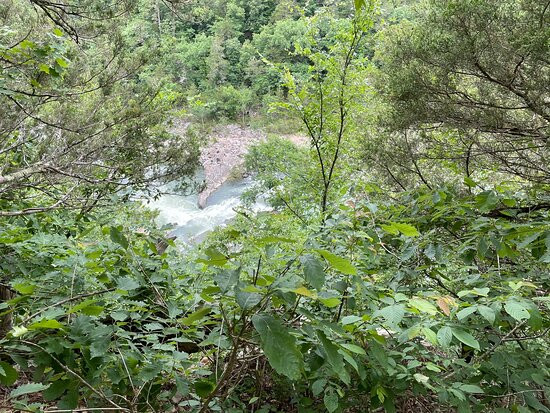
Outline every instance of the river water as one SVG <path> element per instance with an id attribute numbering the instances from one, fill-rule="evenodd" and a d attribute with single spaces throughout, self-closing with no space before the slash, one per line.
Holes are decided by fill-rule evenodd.
<path id="1" fill-rule="evenodd" d="M 206 207 L 202 209 L 198 209 L 198 194 L 186 195 L 169 194 L 163 195 L 157 200 L 148 202 L 147 207 L 160 211 L 157 220 L 159 225 L 172 224 L 174 228 L 169 234 L 177 236 L 179 240 L 190 244 L 202 240 L 207 233 L 217 227 L 226 223 L 236 215 L 235 209 L 242 205 L 240 198 L 244 191 L 253 184 L 252 179 L 248 178 L 242 180 L 226 182 L 209 197 Z M 265 209 L 265 204 L 260 202 L 254 206 L 255 210 Z"/>

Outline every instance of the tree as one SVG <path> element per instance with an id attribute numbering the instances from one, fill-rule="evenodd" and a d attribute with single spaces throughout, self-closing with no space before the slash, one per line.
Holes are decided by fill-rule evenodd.
<path id="1" fill-rule="evenodd" d="M 308 136 L 317 161 L 320 181 L 319 206 L 324 223 L 329 205 L 330 193 L 337 175 L 338 164 L 354 128 L 352 120 L 360 99 L 366 92 L 366 84 L 364 76 L 364 62 L 359 52 L 360 46 L 372 24 L 373 2 L 368 7 L 358 8 L 357 15 L 350 23 L 327 19 L 322 15 L 313 18 L 313 29 L 308 35 L 309 44 L 299 46 L 297 53 L 304 55 L 311 63 L 306 81 L 295 79 L 288 70 L 285 75 L 285 85 L 288 89 L 289 102 L 279 105 L 295 113 L 302 121 Z"/>
<path id="2" fill-rule="evenodd" d="M 36 13 L 20 0 L 13 0 L 4 6 L 10 13 L 0 13 L 4 29 L 0 44 L 0 95 L 2 115 L 0 123 L 0 216 L 9 217 L 62 208 L 77 208 L 86 210 L 96 205 L 113 193 L 130 186 L 141 187 L 154 180 L 189 174 L 194 168 L 195 149 L 183 138 L 168 133 L 164 125 L 169 100 L 162 89 L 162 83 L 153 78 L 147 81 L 140 77 L 141 71 L 152 55 L 155 44 L 145 37 L 137 43 L 127 41 L 121 31 L 120 22 L 129 12 L 124 5 L 112 1 L 105 10 L 98 11 L 86 1 L 65 6 L 36 1 Z"/>
<path id="3" fill-rule="evenodd" d="M 422 148 L 425 157 L 430 156 L 424 148 L 437 148 L 442 156 L 461 163 L 469 174 L 476 166 L 483 170 L 498 169 L 535 182 L 550 182 L 549 134 L 550 128 L 550 32 L 546 29 L 550 22 L 548 3 L 534 0 L 518 1 L 494 1 L 446 0 L 427 2 L 425 7 L 417 6 L 415 19 L 387 28 L 382 35 L 377 61 L 382 71 L 377 83 L 382 96 L 388 104 L 386 122 L 392 130 L 409 130 L 408 139 L 414 139 L 413 145 Z M 393 135 L 394 144 L 404 148 L 406 134 Z"/>

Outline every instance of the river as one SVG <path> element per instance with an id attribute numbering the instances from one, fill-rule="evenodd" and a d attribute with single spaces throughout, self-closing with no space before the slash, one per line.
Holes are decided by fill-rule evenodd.
<path id="1" fill-rule="evenodd" d="M 159 210 L 157 221 L 159 225 L 173 224 L 174 228 L 169 235 L 174 235 L 181 241 L 188 244 L 201 241 L 208 232 L 232 219 L 236 214 L 235 208 L 242 205 L 240 198 L 244 191 L 254 183 L 250 177 L 242 180 L 225 182 L 221 187 L 211 194 L 204 209 L 198 209 L 198 194 L 186 195 L 169 194 L 163 195 L 158 199 L 147 204 L 149 208 Z M 255 210 L 266 209 L 266 205 L 260 202 L 253 206 Z"/>

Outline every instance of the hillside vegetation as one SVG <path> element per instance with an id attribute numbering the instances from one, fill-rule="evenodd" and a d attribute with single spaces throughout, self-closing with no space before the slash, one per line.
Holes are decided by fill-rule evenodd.
<path id="1" fill-rule="evenodd" d="M 0 5 L 0 411 L 241 412 L 550 412 L 550 3 L 539 0 L 228 0 L 4 0 Z M 189 191 L 209 126 L 227 122 L 263 127 L 271 133 L 248 151 L 244 168 L 255 179 L 234 219 L 210 233 L 202 243 L 185 249 L 155 222 L 155 214 L 135 196 L 157 197 L 162 184 L 175 181 Z M 183 117 L 192 124 L 185 135 L 174 134 L 171 122 Z M 298 146 L 274 132 L 304 134 L 308 144 Z M 254 213 L 253 204 L 260 197 L 271 209 Z"/>

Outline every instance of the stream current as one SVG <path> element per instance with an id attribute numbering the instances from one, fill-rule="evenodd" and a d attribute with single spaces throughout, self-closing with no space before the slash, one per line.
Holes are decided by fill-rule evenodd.
<path id="1" fill-rule="evenodd" d="M 237 181 L 228 181 L 211 194 L 204 209 L 198 208 L 198 194 L 186 195 L 169 194 L 163 195 L 157 200 L 148 203 L 147 207 L 160 211 L 156 222 L 160 225 L 172 224 L 174 226 L 169 235 L 175 235 L 179 240 L 189 244 L 201 241 L 207 233 L 231 220 L 236 214 L 235 208 L 239 207 L 242 203 L 240 197 L 246 189 L 253 185 L 253 181 L 250 177 Z M 260 202 L 253 206 L 255 210 L 266 209 L 266 205 Z"/>

